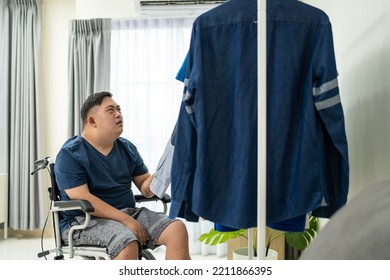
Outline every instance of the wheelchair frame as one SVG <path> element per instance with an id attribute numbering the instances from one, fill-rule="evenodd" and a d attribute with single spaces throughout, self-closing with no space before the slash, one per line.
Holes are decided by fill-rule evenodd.
<path id="1" fill-rule="evenodd" d="M 75 246 L 72 238 L 74 230 L 82 230 L 89 226 L 91 215 L 90 213 L 94 211 L 92 204 L 86 200 L 79 200 L 61 201 L 58 186 L 56 182 L 54 171 L 54 163 L 50 163 L 50 157 L 44 157 L 46 158 L 35 161 L 35 169 L 30 173 L 32 175 L 41 170 L 45 169 L 49 172 L 51 185 L 48 189 L 50 197 L 50 207 L 49 211 L 52 213 L 54 234 L 55 244 L 55 248 L 48 250 L 43 250 L 37 254 L 39 258 L 44 257 L 52 253 L 56 254 L 54 258 L 56 260 L 60 260 L 64 259 L 64 254 L 68 255 L 70 259 L 78 256 L 84 259 L 109 260 L 111 259 L 105 247 L 93 246 Z M 85 216 L 85 224 L 72 226 L 69 231 L 68 238 L 68 245 L 65 245 L 62 240 L 59 225 L 59 213 L 63 211 L 68 211 L 71 210 L 80 210 L 84 212 Z M 161 202 L 163 206 L 163 213 L 167 214 L 167 204 L 171 202 L 171 198 L 167 193 L 161 198 L 156 196 L 149 198 L 147 198 L 141 195 L 135 195 L 135 199 L 137 203 L 157 201 Z M 139 259 L 152 260 L 156 260 L 150 249 L 146 248 L 140 251 Z"/>

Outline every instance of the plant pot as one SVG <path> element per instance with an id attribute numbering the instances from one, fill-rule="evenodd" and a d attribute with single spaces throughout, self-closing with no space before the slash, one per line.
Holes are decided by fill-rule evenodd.
<path id="1" fill-rule="evenodd" d="M 248 247 L 244 247 L 236 249 L 233 252 L 233 260 L 247 260 L 249 259 L 248 254 Z M 267 260 L 278 260 L 278 252 L 272 249 L 269 249 L 268 254 L 265 258 Z M 252 257 L 252 260 L 257 260 L 257 258 L 256 257 Z"/>

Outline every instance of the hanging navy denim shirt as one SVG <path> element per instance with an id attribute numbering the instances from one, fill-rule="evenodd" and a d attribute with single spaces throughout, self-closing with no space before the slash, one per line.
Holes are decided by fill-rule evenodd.
<path id="1" fill-rule="evenodd" d="M 177 122 L 171 178 L 172 202 L 170 212 L 170 217 L 182 217 L 190 221 L 197 221 L 199 217 L 234 228 L 248 228 L 257 226 L 257 0 L 231 0 L 199 16 L 193 25 L 183 99 Z M 310 212 L 317 217 L 329 217 L 346 203 L 349 183 L 349 171 L 347 141 L 345 133 L 344 116 L 339 94 L 331 24 L 326 14 L 322 11 L 296 0 L 267 0 L 267 211 L 266 215 L 268 224 L 276 223 L 302 216 Z"/>

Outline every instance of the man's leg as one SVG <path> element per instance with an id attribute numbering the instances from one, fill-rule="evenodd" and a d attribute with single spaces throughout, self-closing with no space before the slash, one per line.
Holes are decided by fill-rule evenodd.
<path id="1" fill-rule="evenodd" d="M 138 252 L 139 246 L 138 241 L 132 241 L 112 260 L 137 260 L 139 255 Z"/>
<path id="2" fill-rule="evenodd" d="M 75 231 L 73 235 L 74 245 L 81 245 L 106 246 L 112 259 L 137 259 L 139 252 L 139 244 L 136 237 L 129 228 L 119 222 L 113 220 L 96 218 L 92 217 L 90 221 L 89 225 L 86 229 L 79 231 Z M 84 223 L 85 217 L 76 216 L 77 222 L 74 223 L 75 225 Z M 67 231 L 61 235 L 66 244 L 67 240 L 68 231 Z"/>
<path id="3" fill-rule="evenodd" d="M 187 260 L 191 259 L 189 253 L 188 235 L 186 227 L 182 221 L 178 220 L 171 223 L 166 227 L 157 240 L 156 244 L 161 245 L 166 245 L 166 260 Z"/>

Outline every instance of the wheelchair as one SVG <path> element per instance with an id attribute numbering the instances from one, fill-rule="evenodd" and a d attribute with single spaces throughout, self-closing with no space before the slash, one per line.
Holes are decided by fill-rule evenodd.
<path id="1" fill-rule="evenodd" d="M 54 167 L 54 163 L 50 162 L 50 158 L 47 157 L 34 162 L 35 168 L 31 173 L 32 176 L 38 171 L 46 169 L 50 176 L 51 186 L 48 188 L 50 201 L 49 213 L 52 212 L 55 248 L 47 250 L 44 250 L 42 245 L 42 251 L 37 254 L 39 258 L 45 257 L 51 253 L 55 253 L 54 260 L 63 260 L 65 255 L 72 259 L 76 256 L 82 259 L 93 260 L 109 260 L 111 259 L 107 251 L 106 247 L 93 246 L 87 245 L 75 245 L 72 238 L 74 230 L 81 230 L 87 228 L 91 217 L 90 213 L 94 211 L 92 204 L 86 200 L 82 200 L 60 201 L 60 192 L 55 178 Z M 68 236 L 68 245 L 65 245 L 61 237 L 59 222 L 59 216 L 61 211 L 80 210 L 84 212 L 85 216 L 85 220 L 84 224 L 71 227 Z M 171 200 L 170 195 L 166 194 L 161 198 L 156 196 L 149 198 L 147 198 L 141 195 L 135 195 L 136 203 L 150 202 L 154 202 L 158 201 L 162 203 L 163 209 L 163 214 L 167 213 L 168 204 Z M 154 260 L 156 259 L 150 249 L 144 248 L 140 251 L 138 259 L 143 260 Z M 47 217 L 43 231 L 44 231 L 46 226 L 48 217 Z"/>

